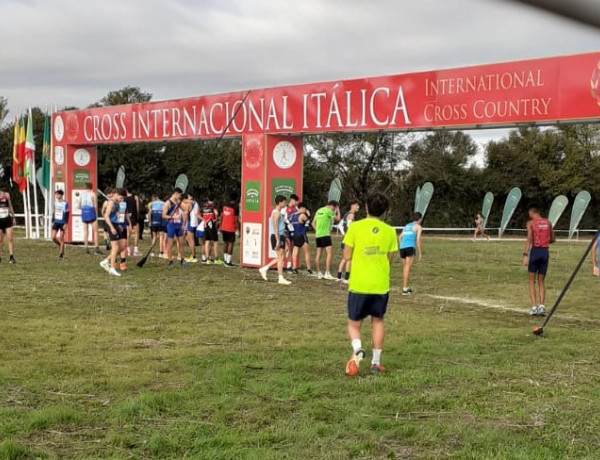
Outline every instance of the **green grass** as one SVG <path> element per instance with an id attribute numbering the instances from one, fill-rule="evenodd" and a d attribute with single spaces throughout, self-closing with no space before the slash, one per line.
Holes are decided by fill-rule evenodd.
<path id="1" fill-rule="evenodd" d="M 213 459 L 418 458 L 503 459 L 600 458 L 600 386 L 599 287 L 587 262 L 542 340 L 530 334 L 537 320 L 529 318 L 525 268 L 520 266 L 522 242 L 473 243 L 426 238 L 424 261 L 414 268 L 414 298 L 400 297 L 400 264 L 395 260 L 384 359 L 388 374 L 347 379 L 342 370 L 351 350 L 346 336 L 345 291 L 337 285 L 299 275 L 290 288 L 262 281 L 255 270 L 209 266 L 167 269 L 164 262 L 152 258 L 143 270 L 133 266 L 120 280 L 108 276 L 98 265 L 98 258 L 83 254 L 81 248 L 68 248 L 65 261 L 58 262 L 56 250 L 49 243 L 17 241 L 17 266 L 0 263 L 2 289 L 0 351 L 0 459 L 43 458 L 201 458 Z M 559 243 L 553 247 L 548 296 L 551 304 L 584 250 L 585 244 Z M 369 327 L 363 340 L 368 343 Z"/>

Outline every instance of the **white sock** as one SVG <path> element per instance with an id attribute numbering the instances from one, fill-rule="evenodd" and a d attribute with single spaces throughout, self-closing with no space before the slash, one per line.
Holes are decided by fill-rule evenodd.
<path id="1" fill-rule="evenodd" d="M 355 354 L 358 350 L 362 349 L 362 344 L 361 339 L 354 339 L 351 341 L 351 345 Z"/>
<path id="2" fill-rule="evenodd" d="M 376 364 L 379 365 L 381 361 L 381 357 L 382 351 L 381 349 L 373 349 L 373 353 L 372 364 Z"/>
<path id="3" fill-rule="evenodd" d="M 285 279 L 283 275 L 279 275 L 278 279 L 280 280 L 284 280 Z"/>

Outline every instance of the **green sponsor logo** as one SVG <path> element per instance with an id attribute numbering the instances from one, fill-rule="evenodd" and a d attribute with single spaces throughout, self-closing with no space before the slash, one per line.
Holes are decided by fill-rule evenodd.
<path id="1" fill-rule="evenodd" d="M 273 179 L 272 184 L 272 191 L 271 195 L 272 199 L 272 204 L 275 205 L 275 197 L 278 195 L 282 195 L 289 199 L 290 194 L 296 193 L 296 179 Z"/>
<path id="2" fill-rule="evenodd" d="M 85 186 L 87 182 L 91 182 L 90 177 L 91 177 L 90 172 L 89 170 L 74 170 L 73 183 L 73 187 L 76 188 L 85 188 Z"/>
<path id="3" fill-rule="evenodd" d="M 260 211 L 260 181 L 248 181 L 245 185 L 245 204 L 244 209 L 247 211 L 253 211 L 257 212 Z"/>
<path id="4" fill-rule="evenodd" d="M 63 172 L 62 168 L 58 168 L 56 172 L 56 181 L 58 182 L 62 182 L 63 180 Z"/>

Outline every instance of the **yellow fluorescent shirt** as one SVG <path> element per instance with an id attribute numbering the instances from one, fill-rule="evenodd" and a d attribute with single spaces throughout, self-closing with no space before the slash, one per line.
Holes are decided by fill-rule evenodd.
<path id="1" fill-rule="evenodd" d="M 349 291 L 358 294 L 385 294 L 389 292 L 390 280 L 390 266 L 388 254 L 397 251 L 397 236 L 394 228 L 377 219 L 367 218 L 351 224 L 343 240 L 344 244 L 353 248 L 349 285 Z"/>

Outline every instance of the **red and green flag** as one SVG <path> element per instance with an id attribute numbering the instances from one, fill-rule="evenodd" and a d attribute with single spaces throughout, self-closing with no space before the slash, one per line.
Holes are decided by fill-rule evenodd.
<path id="1" fill-rule="evenodd" d="M 41 181 L 41 186 L 48 191 L 50 183 L 50 169 L 51 147 L 50 122 L 50 118 L 48 114 L 46 114 L 45 117 L 44 127 L 43 146 L 42 166 Z"/>
<path id="2" fill-rule="evenodd" d="M 32 114 L 31 109 L 29 109 L 26 132 L 25 145 L 25 176 L 32 184 L 35 179 L 35 167 L 34 169 L 35 162 L 34 158 L 35 152 L 35 146 L 33 134 L 32 118 Z"/>

